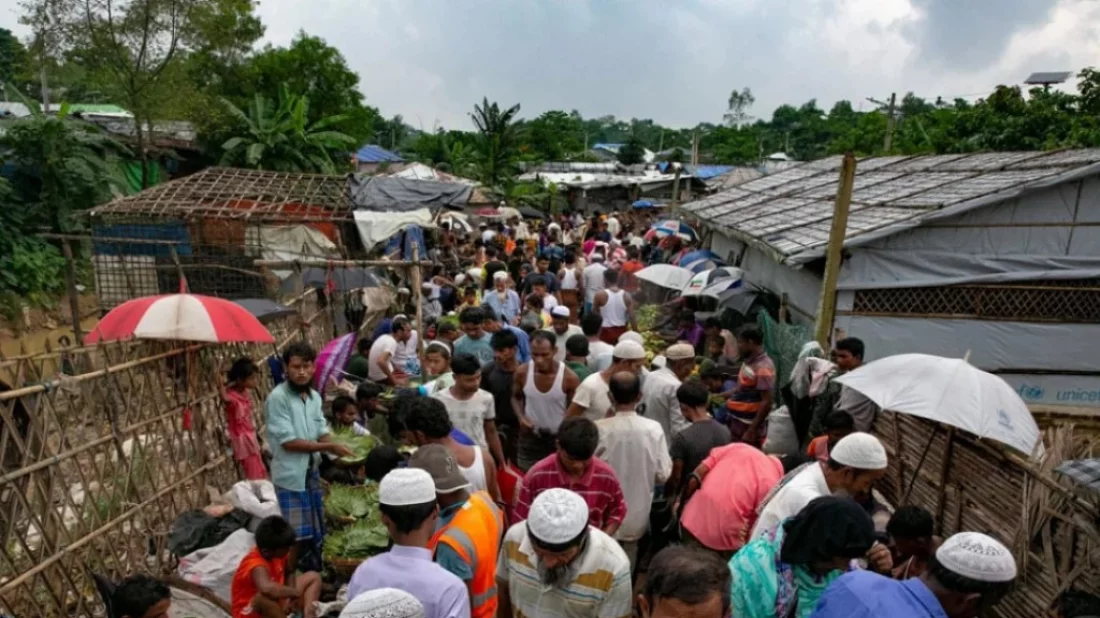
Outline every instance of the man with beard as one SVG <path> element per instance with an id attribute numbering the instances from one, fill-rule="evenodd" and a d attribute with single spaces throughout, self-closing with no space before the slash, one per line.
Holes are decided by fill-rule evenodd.
<path id="1" fill-rule="evenodd" d="M 588 506 L 581 496 L 567 489 L 553 488 L 542 493 L 533 501 L 528 519 L 512 526 L 506 533 L 497 568 L 499 610 L 497 617 L 559 617 L 581 615 L 597 618 L 621 618 L 632 615 L 633 606 L 630 564 L 624 552 L 609 535 L 588 525 Z"/>
<path id="2" fill-rule="evenodd" d="M 288 566 L 293 571 L 297 565 L 303 571 L 321 571 L 320 550 L 324 533 L 324 519 L 319 472 L 320 454 L 327 453 L 340 458 L 352 454 L 345 446 L 331 442 L 332 436 L 322 411 L 322 397 L 312 386 L 316 353 L 308 344 L 298 342 L 287 347 L 283 359 L 287 379 L 272 390 L 265 401 L 264 412 L 268 443 L 272 451 L 271 473 L 282 515 L 295 530 L 299 544 L 296 560 Z"/>
<path id="3" fill-rule="evenodd" d="M 579 379 L 564 363 L 555 361 L 556 337 L 551 331 L 539 330 L 532 337 L 531 349 L 532 361 L 518 367 L 514 374 L 512 393 L 512 406 L 519 423 L 517 462 L 520 469 L 525 471 L 540 460 L 555 452 L 557 431 L 579 385 Z"/>

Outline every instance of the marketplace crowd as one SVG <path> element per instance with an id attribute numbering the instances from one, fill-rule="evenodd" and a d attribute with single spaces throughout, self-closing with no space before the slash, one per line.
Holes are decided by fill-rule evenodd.
<path id="1" fill-rule="evenodd" d="M 801 360 L 789 406 L 797 427 L 799 452 L 778 456 L 762 451 L 780 387 L 760 331 L 750 325 L 733 334 L 713 317 L 700 324 L 682 300 L 665 304 L 673 326 L 657 358 L 648 360 L 646 346 L 652 335 L 637 328 L 640 288 L 636 274 L 648 264 L 669 263 L 695 247 L 689 238 L 649 233 L 650 215 L 633 212 L 584 220 L 578 216 L 556 218 L 538 229 L 518 219 L 464 231 L 444 226 L 430 254 L 439 265 L 423 285 L 425 333 L 416 332 L 408 289 L 399 290 L 397 307 L 363 340 L 345 370 L 358 387 L 333 401 L 326 419 L 322 394 L 313 389 L 315 350 L 297 342 L 283 355 L 285 378 L 263 403 L 270 462 L 266 470 L 252 420 L 251 399 L 257 368 L 244 360 L 233 367 L 225 396 L 235 457 L 248 477 L 272 479 L 283 516 L 265 519 L 256 531 L 256 547 L 241 563 L 232 584 L 233 617 L 284 617 L 295 607 L 311 618 L 322 587 L 323 485 L 336 474 L 378 483 L 379 509 L 392 543 L 389 550 L 363 561 L 348 582 L 346 618 L 391 617 L 791 618 L 973 618 L 1001 600 L 1018 576 L 1010 550 L 990 536 L 972 531 L 938 539 L 930 512 L 904 504 L 889 514 L 870 491 L 887 470 L 887 453 L 871 431 L 875 407 L 830 380 L 862 363 L 864 344 L 854 337 L 837 341 L 829 359 Z M 342 470 L 331 461 L 349 453 L 331 437 L 333 424 L 372 435 L 380 441 L 358 471 Z M 161 616 L 136 604 L 129 618 Z M 160 602 L 151 588 L 138 597 Z"/>

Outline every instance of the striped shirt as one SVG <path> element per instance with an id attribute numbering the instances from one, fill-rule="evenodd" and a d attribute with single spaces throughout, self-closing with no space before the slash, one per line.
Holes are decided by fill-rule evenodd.
<path id="1" fill-rule="evenodd" d="M 563 488 L 571 490 L 584 498 L 589 508 L 589 525 L 601 530 L 613 523 L 621 524 L 627 513 L 627 508 L 620 483 L 610 465 L 594 457 L 590 459 L 584 474 L 578 479 L 573 478 L 560 463 L 558 454 L 554 453 L 538 462 L 528 470 L 524 478 L 513 515 L 513 524 L 526 520 L 531 504 L 540 493 L 551 488 Z"/>
<path id="2" fill-rule="evenodd" d="M 539 559 L 530 543 L 525 524 L 519 523 L 511 527 L 506 534 L 497 567 L 497 578 L 499 586 L 507 588 L 512 608 L 512 616 L 526 618 L 563 618 L 577 616 L 592 618 L 626 618 L 633 614 L 633 601 L 631 593 L 631 566 L 626 555 L 614 539 L 597 529 L 590 529 L 586 548 L 570 563 L 569 580 L 556 586 L 543 585 L 538 570 Z"/>

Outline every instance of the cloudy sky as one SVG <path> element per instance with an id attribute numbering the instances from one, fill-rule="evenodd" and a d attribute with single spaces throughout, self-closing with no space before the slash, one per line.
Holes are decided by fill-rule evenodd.
<path id="1" fill-rule="evenodd" d="M 468 128 L 468 112 L 483 95 L 503 103 L 522 103 L 522 115 L 532 117 L 548 109 L 579 109 L 583 115 L 649 118 L 670 126 L 690 126 L 700 121 L 720 121 L 730 89 L 749 86 L 758 98 L 752 114 L 768 118 L 777 105 L 816 98 L 825 109 L 838 99 L 861 100 L 910 91 L 929 97 L 981 96 L 1000 83 L 1019 83 L 1032 71 L 1076 70 L 1100 63 L 1100 0 L 262 0 L 259 11 L 267 28 L 266 41 L 286 45 L 301 28 L 340 49 L 361 78 L 361 90 L 385 115 L 402 114 L 411 125 Z M 0 24 L 13 22 L 15 0 L 0 0 Z"/>

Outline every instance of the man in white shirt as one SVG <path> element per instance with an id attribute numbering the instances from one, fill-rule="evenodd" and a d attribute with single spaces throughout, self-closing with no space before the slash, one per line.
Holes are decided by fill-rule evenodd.
<path id="1" fill-rule="evenodd" d="M 552 328 L 557 338 L 555 357 L 555 361 L 560 362 L 564 361 L 566 356 L 566 342 L 572 335 L 583 335 L 582 329 L 578 326 L 570 323 L 570 312 L 567 306 L 557 305 L 550 310 Z"/>
<path id="2" fill-rule="evenodd" d="M 602 371 L 608 368 L 611 363 L 614 346 L 601 340 L 599 336 L 602 325 L 602 316 L 590 312 L 581 319 L 581 328 L 589 343 L 589 354 L 587 358 L 587 364 L 589 369 L 594 372 Z"/>
<path id="3" fill-rule="evenodd" d="M 634 567 L 636 560 L 639 541 L 648 529 L 654 486 L 667 481 L 672 469 L 668 445 L 660 424 L 637 414 L 636 408 L 641 398 L 641 384 L 637 374 L 625 371 L 612 374 L 609 387 L 615 415 L 596 421 L 600 434 L 600 441 L 596 454 L 613 468 L 622 488 L 628 514 L 615 535 Z"/>
<path id="4" fill-rule="evenodd" d="M 665 353 L 666 365 L 648 374 L 643 391 L 643 401 L 645 405 L 646 417 L 659 422 L 670 444 L 677 434 L 691 424 L 682 414 L 676 393 L 683 381 L 690 375 L 694 368 L 695 350 L 690 343 L 681 342 L 668 347 Z"/>
<path id="5" fill-rule="evenodd" d="M 620 372 L 628 372 L 636 375 L 641 372 L 645 359 L 645 351 L 643 346 L 633 341 L 624 341 L 617 344 L 613 349 L 611 366 L 607 369 L 589 376 L 579 385 L 566 413 L 566 417 L 583 416 L 594 421 L 607 417 L 613 410 L 609 387 L 611 376 Z"/>
<path id="6" fill-rule="evenodd" d="M 612 212 L 608 217 L 606 222 L 608 231 L 613 239 L 618 238 L 621 231 L 621 225 L 618 219 L 617 219 Z"/>
<path id="7" fill-rule="evenodd" d="M 604 256 L 599 253 L 593 253 L 591 257 L 592 263 L 585 267 L 583 273 L 585 296 L 585 313 L 591 313 L 593 309 L 593 304 L 597 293 L 604 289 L 604 272 L 608 269 L 604 264 Z"/>
<path id="8" fill-rule="evenodd" d="M 404 348 L 405 343 L 409 341 L 414 332 L 408 319 L 403 317 L 397 317 L 392 320 L 392 334 L 383 334 L 372 343 L 368 356 L 369 367 L 367 378 L 372 381 L 395 384 L 404 379 L 405 371 L 402 367 L 395 367 L 394 361 L 400 348 Z"/>

